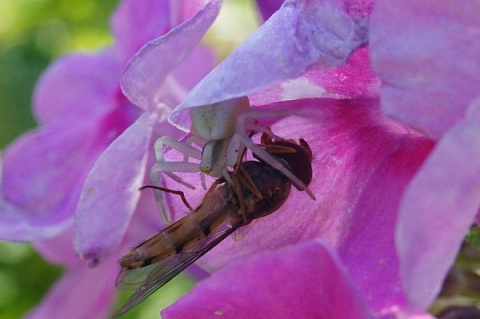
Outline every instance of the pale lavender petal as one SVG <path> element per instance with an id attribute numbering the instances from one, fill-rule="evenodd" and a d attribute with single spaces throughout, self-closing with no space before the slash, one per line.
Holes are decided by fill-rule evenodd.
<path id="1" fill-rule="evenodd" d="M 241 96 L 246 96 L 280 80 L 295 78 L 313 68 L 323 70 L 339 66 L 344 64 L 352 52 L 366 44 L 368 33 L 368 19 L 363 17 L 353 17 L 344 12 L 340 5 L 331 0 L 293 1 L 288 2 L 203 80 L 192 89 L 184 101 L 172 113 L 169 120 L 176 125 L 189 127 L 185 123 L 181 123 L 184 117 L 177 114 L 185 112 L 185 108 L 209 104 Z"/>
<path id="2" fill-rule="evenodd" d="M 410 184 L 402 201 L 397 229 L 397 242 L 402 268 L 403 285 L 411 301 L 420 307 L 426 308 L 432 303 L 440 290 L 444 279 L 453 262 L 468 229 L 474 222 L 480 206 L 480 116 L 480 100 L 471 106 L 469 118 L 454 125 L 442 138 L 438 143 L 430 156 Z"/>
<path id="3" fill-rule="evenodd" d="M 384 85 L 381 93 L 382 109 L 387 114 L 425 132 L 436 139 L 440 138 L 454 123 L 463 118 L 467 107 L 478 94 L 480 83 L 480 40 L 480 20 L 478 16 L 478 1 L 474 0 L 463 1 L 461 5 L 452 5 L 451 1 L 439 0 L 418 1 L 414 0 L 400 1 L 390 0 L 386 1 L 378 1 L 372 17 L 370 41 L 370 49 L 373 69 L 382 80 Z"/>
<path id="4" fill-rule="evenodd" d="M 148 43 L 138 52 L 134 55 L 128 64 L 122 76 L 121 84 L 124 94 L 135 104 L 145 110 L 151 110 L 156 107 L 160 101 L 158 95 L 161 86 L 167 75 L 179 65 L 192 51 L 198 44 L 207 30 L 215 19 L 221 6 L 221 1 L 217 0 L 212 0 L 193 17 L 172 30 L 167 34 Z"/>
<path id="5" fill-rule="evenodd" d="M 176 67 L 172 72 L 173 76 L 184 91 L 177 95 L 183 99 L 190 89 L 192 88 L 212 70 L 215 64 L 216 57 L 211 48 L 199 44 L 196 48 L 193 49 L 189 56 L 184 59 L 181 64 Z M 182 101 L 178 101 L 178 103 L 174 105 L 168 105 L 173 108 Z"/>
<path id="6" fill-rule="evenodd" d="M 214 58 L 212 50 L 202 46 L 197 46 L 188 57 L 185 58 L 177 68 L 167 75 L 161 85 L 151 87 L 155 91 L 150 93 L 155 96 L 156 101 L 160 101 L 156 107 L 167 107 L 172 109 L 181 102 L 189 90 L 209 72 L 214 67 Z M 166 134 L 162 133 L 160 136 Z"/>
<path id="7" fill-rule="evenodd" d="M 289 246 L 270 252 L 266 252 L 231 263 L 207 279 L 201 282 L 190 293 L 162 312 L 162 317 L 170 319 L 181 318 L 211 318 L 216 316 L 226 318 L 322 318 L 351 319 L 372 318 L 354 284 L 349 277 L 335 253 L 323 241 L 314 240 L 295 246 Z"/>
<path id="8" fill-rule="evenodd" d="M 112 50 L 106 50 L 95 55 L 79 54 L 74 54 L 66 56 L 56 61 L 42 76 L 37 84 L 34 95 L 34 111 L 36 116 L 41 124 L 60 125 L 66 121 L 79 121 L 98 117 L 110 111 L 117 105 L 115 97 L 118 93 L 118 79 L 123 65 L 118 61 L 117 53 Z"/>
<path id="9" fill-rule="evenodd" d="M 128 59 L 147 42 L 169 31 L 170 27 L 171 18 L 170 1 L 166 0 L 123 0 L 111 20 L 112 29 L 118 45 L 123 56 Z"/>
<path id="10" fill-rule="evenodd" d="M 120 135 L 105 151 L 98 159 L 89 174 L 83 188 L 75 217 L 75 227 L 74 246 L 79 255 L 88 260 L 93 264 L 103 260 L 121 241 L 137 204 L 140 194 L 138 188 L 143 184 L 152 130 L 159 117 L 159 113 L 144 113 L 137 121 Z"/>
<path id="11" fill-rule="evenodd" d="M 289 199 L 277 212 L 253 222 L 243 239 L 237 241 L 228 238 L 215 249 L 202 258 L 199 264 L 212 271 L 224 265 L 230 260 L 265 250 L 277 249 L 286 245 L 298 243 L 319 236 L 326 239 L 337 248 L 346 266 L 371 308 L 379 311 L 393 304 L 403 305 L 406 299 L 400 289 L 399 264 L 397 259 L 394 237 L 398 206 L 404 189 L 432 148 L 433 142 L 390 120 L 379 111 L 378 100 L 359 100 L 306 99 L 278 103 L 266 106 L 258 106 L 259 110 L 281 108 L 293 109 L 296 115 L 278 121 L 272 127 L 273 132 L 282 137 L 298 139 L 302 137 L 311 145 L 314 157 L 313 167 L 314 175 L 310 188 L 317 197 L 315 202 L 304 193 L 292 189 Z M 183 205 L 178 199 L 170 197 L 172 202 L 176 202 L 175 212 L 184 211 Z M 190 192 L 186 197 L 191 198 Z"/>

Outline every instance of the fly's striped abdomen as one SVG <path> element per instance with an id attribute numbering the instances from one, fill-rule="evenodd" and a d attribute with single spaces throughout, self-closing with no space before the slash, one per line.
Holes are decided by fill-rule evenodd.
<path id="1" fill-rule="evenodd" d="M 219 225 L 221 225 L 230 214 L 229 207 L 225 204 L 229 201 L 224 197 L 229 195 L 226 185 L 216 189 L 211 196 L 211 200 L 205 201 L 195 210 L 136 247 L 118 261 L 123 268 L 130 270 L 147 266 L 151 264 L 159 262 L 174 255 L 181 253 L 193 245 L 203 240 Z"/>

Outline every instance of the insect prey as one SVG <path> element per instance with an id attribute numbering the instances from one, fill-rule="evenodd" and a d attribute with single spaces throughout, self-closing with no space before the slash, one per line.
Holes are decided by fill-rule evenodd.
<path id="1" fill-rule="evenodd" d="M 115 284 L 121 289 L 136 289 L 126 304 L 116 312 L 116 316 L 122 314 L 146 298 L 238 229 L 254 220 L 271 214 L 280 208 L 289 196 L 292 181 L 280 171 L 261 160 L 255 161 L 242 161 L 235 171 L 228 173 L 233 183 L 227 183 L 223 177 L 216 180 L 207 192 L 200 205 L 187 215 L 131 250 L 131 251 L 119 260 L 122 269 Z M 290 172 L 299 178 L 305 186 L 312 180 L 312 154 L 307 142 L 302 139 L 298 143 L 292 140 L 277 140 L 263 133 L 260 146 L 270 154 Z M 301 190 L 302 185 L 295 185 Z"/>

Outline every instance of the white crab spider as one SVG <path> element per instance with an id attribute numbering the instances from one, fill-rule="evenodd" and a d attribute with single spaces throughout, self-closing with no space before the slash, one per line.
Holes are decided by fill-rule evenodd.
<path id="1" fill-rule="evenodd" d="M 191 137 L 185 142 L 178 141 L 166 136 L 157 139 L 154 146 L 157 163 L 151 168 L 151 180 L 154 185 L 161 185 L 159 173 L 166 174 L 178 182 L 191 187 L 172 172 L 204 173 L 217 178 L 224 177 L 228 182 L 232 182 L 227 172 L 229 167 L 233 168 L 238 162 L 243 153 L 245 148 L 250 149 L 252 153 L 273 167 L 279 170 L 285 175 L 300 189 L 305 190 L 312 199 L 316 198 L 305 184 L 292 173 L 280 162 L 251 140 L 245 131 L 252 131 L 260 133 L 266 133 L 271 136 L 280 139 L 276 136 L 266 127 L 256 124 L 255 120 L 261 118 L 282 117 L 292 114 L 287 110 L 261 111 L 251 109 L 248 98 L 243 97 L 189 109 L 192 122 Z M 184 154 L 184 161 L 168 162 L 164 160 L 164 147 L 168 147 Z M 154 189 L 156 199 L 162 216 L 166 222 L 170 222 L 171 218 L 163 203 L 163 192 Z M 198 159 L 199 163 L 188 162 L 189 158 Z M 191 144 L 202 146 L 202 150 L 195 148 Z M 205 189 L 204 177 L 202 173 L 202 184 Z"/>

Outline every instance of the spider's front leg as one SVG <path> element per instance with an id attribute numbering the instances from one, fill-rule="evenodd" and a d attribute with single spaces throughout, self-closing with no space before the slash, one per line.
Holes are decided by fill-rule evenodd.
<path id="1" fill-rule="evenodd" d="M 273 133 L 270 128 L 259 125 L 254 121 L 260 118 L 280 118 L 288 116 L 293 113 L 287 109 L 279 109 L 277 110 L 268 110 L 264 111 L 260 110 L 251 110 L 244 112 L 238 117 L 235 132 L 230 141 L 227 153 L 227 165 L 231 166 L 239 162 L 245 148 L 249 149 L 254 155 L 279 171 L 289 178 L 296 187 L 300 190 L 304 190 L 314 201 L 316 198 L 307 185 L 281 163 L 278 159 L 273 156 L 266 150 L 254 142 L 245 132 L 248 131 L 256 132 L 265 134 L 272 138 L 279 140 L 284 140 Z"/>
<path id="2" fill-rule="evenodd" d="M 165 174 L 177 182 L 193 190 L 194 186 L 184 181 L 177 175 L 173 172 L 181 172 L 192 173 L 199 172 L 199 163 L 188 162 L 190 157 L 201 161 L 201 151 L 186 143 L 174 139 L 167 136 L 164 136 L 157 139 L 154 146 L 155 152 L 155 156 L 157 161 L 152 167 L 150 173 L 151 182 L 155 186 L 163 186 L 163 181 L 162 174 Z M 154 188 L 154 194 L 158 208 L 163 219 L 167 224 L 171 223 L 172 217 L 164 202 L 164 196 L 162 191 Z M 164 151 L 166 147 L 175 150 L 184 155 L 183 161 L 175 161 L 169 162 L 164 160 Z"/>

